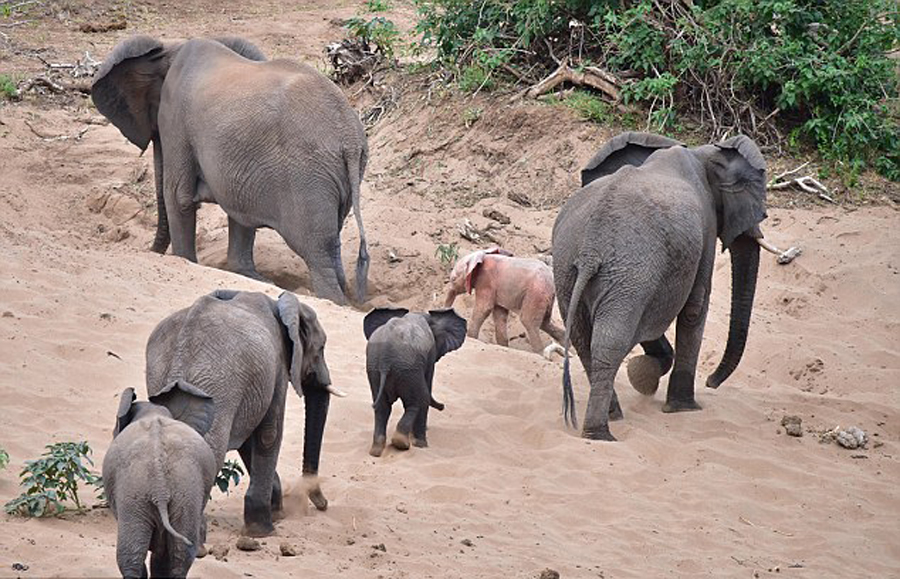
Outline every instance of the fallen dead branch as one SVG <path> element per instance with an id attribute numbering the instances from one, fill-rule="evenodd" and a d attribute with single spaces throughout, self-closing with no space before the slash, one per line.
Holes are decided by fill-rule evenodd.
<path id="1" fill-rule="evenodd" d="M 88 130 L 90 126 L 85 126 L 76 133 L 72 135 L 51 135 L 41 132 L 31 124 L 28 120 L 24 120 L 25 125 L 29 128 L 31 132 L 44 141 L 47 142 L 63 141 L 68 140 L 80 141 Z"/>
<path id="2" fill-rule="evenodd" d="M 570 67 L 567 60 L 563 60 L 560 65 L 555 71 L 535 85 L 525 90 L 514 98 L 535 98 L 548 93 L 561 84 L 565 82 L 579 86 L 592 88 L 601 92 L 614 102 L 618 103 L 620 99 L 620 82 L 614 75 L 597 67 L 591 66 L 586 66 L 576 70 Z"/>

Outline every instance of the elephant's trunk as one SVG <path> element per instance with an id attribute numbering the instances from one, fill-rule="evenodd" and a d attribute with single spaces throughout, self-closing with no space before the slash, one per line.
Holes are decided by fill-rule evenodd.
<path id="1" fill-rule="evenodd" d="M 325 426 L 330 402 L 330 394 L 326 389 L 315 385 L 302 387 L 305 400 L 305 425 L 303 459 L 302 471 L 304 475 L 317 475 Z"/>
<path id="2" fill-rule="evenodd" d="M 728 378 L 738 365 L 741 359 L 747 339 L 758 272 L 760 247 L 754 238 L 745 234 L 737 237 L 730 247 L 732 266 L 732 293 L 730 327 L 727 343 L 721 362 L 712 375 L 707 378 L 706 386 L 715 389 Z"/>
<path id="3" fill-rule="evenodd" d="M 155 252 L 164 254 L 168 248 L 170 243 L 170 235 L 165 203 L 163 185 L 163 155 L 160 137 L 157 131 L 153 137 L 154 174 L 156 189 L 158 219 L 156 235 L 151 249 Z"/>

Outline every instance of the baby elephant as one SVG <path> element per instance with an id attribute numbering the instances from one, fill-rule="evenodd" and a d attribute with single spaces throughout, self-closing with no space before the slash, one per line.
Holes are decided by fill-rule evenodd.
<path id="1" fill-rule="evenodd" d="M 367 341 L 367 374 L 372 392 L 375 423 L 371 456 L 381 456 L 386 443 L 386 428 L 392 405 L 399 398 L 403 401 L 404 413 L 392 438 L 392 445 L 401 450 L 408 450 L 411 432 L 414 446 L 427 447 L 427 417 L 430 406 L 442 411 L 444 406 L 432 397 L 434 365 L 444 355 L 459 348 L 465 341 L 467 322 L 453 310 L 432 310 L 427 313 L 412 313 L 402 308 L 377 308 L 364 317 L 364 331 Z"/>
<path id="2" fill-rule="evenodd" d="M 153 399 L 177 390 L 188 397 L 197 399 L 198 424 L 212 425 L 213 399 L 188 383 L 175 381 L 148 402 L 136 402 L 133 388 L 126 388 L 121 395 L 113 441 L 103 461 L 102 474 L 109 505 L 118 522 L 117 563 L 123 577 L 147 577 L 145 562 L 147 551 L 151 550 L 150 577 L 186 577 L 199 548 L 205 540 L 206 529 L 203 511 L 217 472 L 215 457 L 203 438 L 203 433 L 173 418 L 165 406 L 154 403 Z"/>
<path id="3" fill-rule="evenodd" d="M 482 325 L 489 314 L 493 314 L 497 344 L 508 347 L 507 320 L 510 311 L 516 313 L 525 327 L 530 345 L 534 351 L 541 352 L 544 348 L 539 332 L 541 328 L 559 342 L 563 341 L 564 331 L 550 319 L 555 296 L 553 273 L 549 266 L 536 259 L 516 258 L 509 252 L 500 248 L 491 248 L 470 253 L 457 262 L 450 275 L 450 287 L 447 293 L 444 307 L 451 307 L 458 294 L 475 292 L 475 304 L 468 336 L 477 339 Z"/>

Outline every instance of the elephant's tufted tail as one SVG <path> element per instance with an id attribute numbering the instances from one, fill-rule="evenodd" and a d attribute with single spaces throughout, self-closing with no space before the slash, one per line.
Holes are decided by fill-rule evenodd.
<path id="1" fill-rule="evenodd" d="M 377 405 L 381 398 L 382 398 L 386 381 L 387 371 L 385 370 L 380 370 L 380 384 L 379 389 L 375 398 L 372 405 L 373 409 Z"/>
<path id="2" fill-rule="evenodd" d="M 364 148 L 362 151 L 344 151 L 345 159 L 350 185 L 352 206 L 360 237 L 360 242 L 356 270 L 356 301 L 361 304 L 365 301 L 367 292 L 367 279 L 369 264 L 369 258 L 365 233 L 360 210 L 360 186 L 366 163 L 367 152 Z"/>
<path id="3" fill-rule="evenodd" d="M 587 264 L 580 264 L 576 261 L 575 267 L 577 272 L 575 281 L 569 303 L 566 319 L 564 339 L 563 400 L 563 411 L 566 424 L 578 428 L 573 389 L 571 381 L 569 350 L 571 338 L 571 329 L 582 294 L 588 282 L 596 273 L 598 268 Z"/>

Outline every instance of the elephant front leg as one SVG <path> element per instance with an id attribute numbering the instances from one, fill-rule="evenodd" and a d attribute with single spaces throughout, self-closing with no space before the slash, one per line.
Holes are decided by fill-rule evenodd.
<path id="1" fill-rule="evenodd" d="M 404 414 L 398 422 L 396 429 L 392 437 L 392 445 L 399 450 L 408 450 L 410 446 L 410 437 L 415 422 L 422 409 L 418 400 L 412 401 L 403 399 L 404 409 Z"/>
<path id="2" fill-rule="evenodd" d="M 274 531 L 272 507 L 278 454 L 282 437 L 283 407 L 271 407 L 263 420 L 244 445 L 249 445 L 249 453 L 242 446 L 242 457 L 249 454 L 249 465 L 250 481 L 244 500 L 244 526 L 243 533 L 252 537 L 270 536 Z"/>
<path id="3" fill-rule="evenodd" d="M 703 409 L 695 400 L 694 385 L 696 370 L 708 306 L 709 294 L 704 285 L 698 284 L 692 291 L 684 307 L 678 316 L 676 326 L 676 339 L 674 368 L 669 379 L 666 402 L 661 410 L 668 413 Z"/>
<path id="4" fill-rule="evenodd" d="M 629 381 L 636 391 L 646 396 L 653 396 L 658 388 L 660 378 L 671 369 L 674 358 L 674 352 L 667 338 L 663 335 L 656 340 L 640 342 L 645 354 L 630 359 L 627 368 Z"/>
<path id="5" fill-rule="evenodd" d="M 259 281 L 268 281 L 258 273 L 255 267 L 253 250 L 256 234 L 256 228 L 242 225 L 229 216 L 228 221 L 228 238 L 227 269 L 231 271 Z"/>
<path id="6" fill-rule="evenodd" d="M 507 326 L 508 322 L 508 310 L 499 306 L 494 306 L 492 313 L 492 316 L 495 328 L 495 336 L 497 344 L 501 346 L 508 347 L 508 330 Z"/>
<path id="7" fill-rule="evenodd" d="M 421 388 L 418 397 L 420 409 L 413 422 L 413 444 L 417 447 L 424 448 L 428 447 L 427 436 L 427 420 L 430 406 L 433 399 L 431 393 L 432 388 L 431 379 L 426 375 L 423 379 Z"/>
<path id="8" fill-rule="evenodd" d="M 493 296 L 488 297 L 487 293 L 483 289 L 480 294 L 476 289 L 476 300 L 471 322 L 468 326 L 467 333 L 468 337 L 477 339 L 483 324 L 494 309 L 494 303 Z"/>

